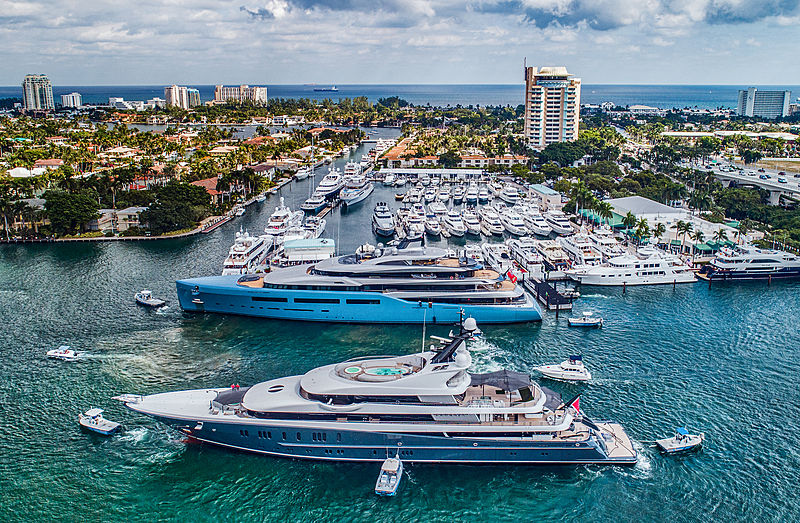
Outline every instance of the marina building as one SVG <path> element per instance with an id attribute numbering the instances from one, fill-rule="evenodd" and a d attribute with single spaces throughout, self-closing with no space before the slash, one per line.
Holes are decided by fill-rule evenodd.
<path id="1" fill-rule="evenodd" d="M 75 92 L 64 95 L 61 95 L 61 105 L 64 107 L 76 108 L 82 106 L 82 98 L 80 93 Z"/>
<path id="2" fill-rule="evenodd" d="M 581 80 L 568 73 L 566 67 L 525 67 L 525 102 L 524 135 L 529 146 L 536 149 L 542 149 L 552 143 L 574 140 L 578 139 Z"/>
<path id="3" fill-rule="evenodd" d="M 737 112 L 738 116 L 770 118 L 769 119 L 784 117 L 788 116 L 791 96 L 791 91 L 778 91 L 760 90 L 755 87 L 751 87 L 746 90 L 740 90 L 738 95 Z"/>
<path id="4" fill-rule="evenodd" d="M 22 84 L 23 92 L 23 107 L 24 111 L 43 111 L 54 110 L 54 103 L 52 85 L 48 77 L 43 74 L 27 74 Z"/>
<path id="5" fill-rule="evenodd" d="M 214 103 L 227 103 L 228 101 L 245 102 L 250 102 L 256 104 L 267 104 L 267 87 L 252 87 L 244 85 L 228 87 L 218 84 L 215 88 Z"/>

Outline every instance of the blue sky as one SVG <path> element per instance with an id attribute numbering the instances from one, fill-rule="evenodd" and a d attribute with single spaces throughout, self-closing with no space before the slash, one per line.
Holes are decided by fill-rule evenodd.
<path id="1" fill-rule="evenodd" d="M 0 85 L 17 85 L 27 72 L 45 72 L 59 85 L 108 84 L 181 84 L 400 83 L 521 83 L 523 57 L 532 65 L 564 65 L 586 83 L 767 84 L 800 84 L 800 0 L 481 0 L 462 2 L 449 0 L 138 0 L 134 3 L 109 0 L 0 0 Z"/>

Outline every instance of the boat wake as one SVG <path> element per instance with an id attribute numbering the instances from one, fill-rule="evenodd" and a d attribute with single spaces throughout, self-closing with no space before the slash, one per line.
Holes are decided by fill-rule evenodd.
<path id="1" fill-rule="evenodd" d="M 128 431 L 126 430 L 117 440 L 122 441 L 133 443 L 137 443 L 141 442 L 145 439 L 149 432 L 146 427 L 138 427 Z"/>

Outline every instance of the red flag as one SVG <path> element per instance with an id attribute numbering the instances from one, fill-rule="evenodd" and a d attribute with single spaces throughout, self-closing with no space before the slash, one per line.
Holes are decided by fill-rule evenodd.
<path id="1" fill-rule="evenodd" d="M 580 396 L 577 396 L 570 404 L 569 406 L 574 408 L 576 412 L 576 413 L 580 413 L 580 405 L 579 407 L 580 400 Z"/>
<path id="2" fill-rule="evenodd" d="M 507 277 L 513 282 L 511 283 L 516 283 L 517 281 L 517 277 L 512 273 L 510 269 L 507 272 Z"/>

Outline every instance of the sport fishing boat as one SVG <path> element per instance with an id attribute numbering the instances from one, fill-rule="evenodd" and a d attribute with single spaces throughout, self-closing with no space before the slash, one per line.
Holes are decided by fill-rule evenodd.
<path id="1" fill-rule="evenodd" d="M 673 437 L 656 440 L 655 443 L 660 450 L 666 454 L 674 454 L 686 452 L 697 449 L 701 446 L 705 438 L 705 434 L 701 433 L 696 435 L 690 434 L 685 427 L 680 427 L 675 430 L 675 434 Z"/>
<path id="2" fill-rule="evenodd" d="M 749 245 L 744 245 L 731 248 L 722 248 L 711 261 L 700 270 L 698 277 L 709 280 L 756 279 L 771 279 L 796 278 L 800 277 L 800 257 L 789 252 L 767 249 L 763 249 Z"/>
<path id="3" fill-rule="evenodd" d="M 85 413 L 79 414 L 79 424 L 86 429 L 102 435 L 110 435 L 119 430 L 121 424 L 105 419 L 103 416 L 103 409 L 94 408 L 86 411 Z"/>
<path id="4" fill-rule="evenodd" d="M 280 377 L 245 387 L 210 388 L 159 393 L 145 396 L 126 395 L 118 397 L 133 411 L 148 415 L 199 442 L 266 455 L 311 460 L 383 463 L 390 448 L 405 462 L 424 463 L 573 465 L 577 464 L 634 465 L 639 456 L 622 425 L 608 421 L 592 421 L 580 408 L 579 397 L 565 403 L 559 395 L 533 382 L 527 374 L 506 370 L 482 374 L 469 373 L 472 357 L 466 344 L 476 333 L 477 323 L 468 317 L 461 332 L 442 339 L 429 350 L 401 356 L 362 357 L 319 367 L 300 375 Z"/>
<path id="5" fill-rule="evenodd" d="M 267 255 L 273 247 L 272 238 L 265 236 L 252 236 L 246 231 L 239 230 L 235 235 L 235 241 L 229 250 L 228 256 L 223 263 L 222 275 L 247 274 L 251 272 L 255 272 L 258 267 L 264 264 Z"/>
<path id="6" fill-rule="evenodd" d="M 56 349 L 52 349 L 46 352 L 46 357 L 53 359 L 58 359 L 66 361 L 74 361 L 80 357 L 79 353 L 67 345 L 62 345 Z"/>
<path id="7" fill-rule="evenodd" d="M 292 267 L 264 275 L 215 276 L 178 280 L 176 284 L 181 307 L 187 311 L 225 313 L 271 318 L 318 321 L 368 323 L 456 323 L 461 310 L 480 321 L 491 323 L 509 323 L 541 320 L 541 312 L 535 301 L 519 286 L 473 259 L 450 257 L 445 249 L 424 246 L 419 242 L 402 241 L 398 246 L 381 248 L 360 248 L 358 253 L 324 260 L 310 266 Z"/>
<path id="8" fill-rule="evenodd" d="M 365 176 L 360 174 L 348 178 L 345 186 L 340 193 L 340 198 L 343 203 L 349 207 L 354 205 L 363 201 L 371 195 L 374 189 L 373 184 L 367 180 Z"/>
<path id="9" fill-rule="evenodd" d="M 696 281 L 695 275 L 690 266 L 686 264 L 677 256 L 652 249 L 640 249 L 636 255 L 628 254 L 610 259 L 607 263 L 591 266 L 577 266 L 565 272 L 568 277 L 585 285 L 610 286 L 621 286 L 684 283 L 692 283 Z"/>
<path id="10" fill-rule="evenodd" d="M 559 235 L 563 235 L 572 234 L 574 231 L 570 221 L 563 212 L 553 210 L 545 213 L 544 217 L 552 230 Z"/>
<path id="11" fill-rule="evenodd" d="M 387 204 L 384 202 L 379 202 L 376 206 L 372 218 L 372 227 L 375 234 L 379 236 L 389 237 L 394 236 L 396 230 L 396 226 L 393 215 Z"/>

